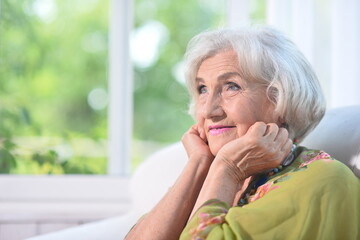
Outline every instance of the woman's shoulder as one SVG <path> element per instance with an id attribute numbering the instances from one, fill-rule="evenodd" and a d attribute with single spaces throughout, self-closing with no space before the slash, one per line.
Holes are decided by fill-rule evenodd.
<path id="1" fill-rule="evenodd" d="M 322 150 L 313 149 L 309 149 L 305 147 L 299 147 L 299 151 L 298 156 L 295 161 L 295 167 L 300 169 L 315 168 L 318 170 L 322 170 L 318 173 L 325 173 L 325 169 L 329 175 L 337 174 L 353 176 L 354 175 L 350 169 L 344 164 L 340 161 L 336 159 L 328 153 Z"/>
<path id="2" fill-rule="evenodd" d="M 298 147 L 296 151 L 296 157 L 292 164 L 277 174 L 271 177 L 265 186 L 271 185 L 273 189 L 277 188 L 282 189 L 286 192 L 296 192 L 300 191 L 307 192 L 319 192 L 320 189 L 327 191 L 327 188 L 342 185 L 355 186 L 354 188 L 360 188 L 360 179 L 356 177 L 352 171 L 344 164 L 334 158 L 329 154 L 322 150 L 310 149 L 303 147 Z"/>
<path id="3" fill-rule="evenodd" d="M 316 185 L 320 186 L 320 185 L 338 182 L 345 183 L 345 182 L 352 183 L 359 185 L 360 181 L 348 167 L 340 161 L 336 159 L 326 152 L 322 150 L 313 149 L 309 149 L 304 147 L 299 147 L 298 155 L 291 168 L 290 172 L 301 172 L 298 177 L 307 178 L 312 182 L 316 181 Z"/>

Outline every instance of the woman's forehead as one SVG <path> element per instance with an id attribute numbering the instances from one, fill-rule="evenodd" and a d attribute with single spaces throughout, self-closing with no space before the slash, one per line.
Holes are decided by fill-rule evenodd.
<path id="1" fill-rule="evenodd" d="M 226 72 L 238 72 L 239 66 L 238 59 L 236 53 L 233 51 L 227 51 L 225 52 L 220 52 L 213 56 L 207 58 L 202 61 L 197 72 L 197 77 L 201 77 L 201 74 L 205 74 L 210 71 L 218 71 L 219 73 Z"/>

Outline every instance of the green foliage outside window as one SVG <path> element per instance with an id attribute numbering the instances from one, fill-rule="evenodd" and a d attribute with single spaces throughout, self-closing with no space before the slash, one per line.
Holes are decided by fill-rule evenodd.
<path id="1" fill-rule="evenodd" d="M 107 159 L 103 156 L 91 156 L 73 153 L 78 146 L 79 139 L 91 139 L 95 143 L 106 138 L 106 108 L 100 109 L 93 109 L 88 103 L 89 93 L 95 89 L 107 89 L 107 83 L 108 1 L 78 1 L 64 0 L 58 1 L 36 0 L 2 0 L 0 11 L 0 122 L 0 173 L 28 173 L 49 174 L 76 173 L 105 173 Z"/>

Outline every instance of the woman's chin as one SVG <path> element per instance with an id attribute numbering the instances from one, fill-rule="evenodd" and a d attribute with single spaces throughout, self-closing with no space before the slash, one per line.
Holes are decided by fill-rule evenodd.
<path id="1" fill-rule="evenodd" d="M 219 151 L 216 151 L 210 150 L 213 156 L 216 156 L 218 152 Z"/>
<path id="2" fill-rule="evenodd" d="M 223 146 L 224 145 L 213 145 L 209 144 L 209 147 L 211 152 L 213 156 L 216 156 L 217 154 Z"/>
<path id="3" fill-rule="evenodd" d="M 209 148 L 211 152 L 215 157 L 221 149 L 230 142 L 238 138 L 237 131 L 229 131 L 225 133 L 218 136 L 208 136 L 208 142 Z"/>
<path id="4" fill-rule="evenodd" d="M 236 139 L 236 136 L 232 136 L 230 135 L 225 138 L 219 139 L 208 139 L 209 147 L 210 150 L 213 155 L 216 156 L 221 149 L 228 143 Z"/>

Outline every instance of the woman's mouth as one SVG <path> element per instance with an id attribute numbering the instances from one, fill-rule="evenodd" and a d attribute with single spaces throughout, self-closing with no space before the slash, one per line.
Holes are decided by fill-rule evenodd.
<path id="1" fill-rule="evenodd" d="M 223 126 L 217 125 L 219 126 L 210 126 L 209 129 L 209 134 L 212 136 L 218 135 L 228 131 L 232 129 L 233 128 L 235 128 L 235 126 Z"/>

